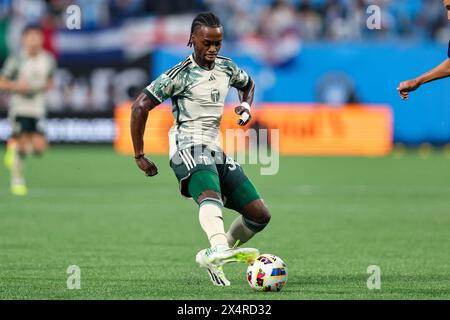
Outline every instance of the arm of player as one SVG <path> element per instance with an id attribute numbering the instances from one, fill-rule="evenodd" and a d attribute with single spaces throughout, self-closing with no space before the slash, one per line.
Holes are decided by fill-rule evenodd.
<path id="1" fill-rule="evenodd" d="M 46 84 L 45 91 L 50 91 L 54 86 L 54 82 L 53 78 L 49 78 L 51 79 L 47 80 Z"/>
<path id="2" fill-rule="evenodd" d="M 251 118 L 251 107 L 254 97 L 255 82 L 250 78 L 246 86 L 238 90 L 239 99 L 241 104 L 235 108 L 235 113 L 241 116 L 238 121 L 239 126 L 245 126 L 249 122 Z"/>
<path id="3" fill-rule="evenodd" d="M 132 105 L 131 118 L 130 128 L 131 130 L 131 135 L 135 154 L 135 158 L 137 166 L 144 172 L 146 176 L 153 176 L 157 174 L 157 168 L 154 162 L 144 156 L 144 146 L 143 137 L 148 116 L 149 111 L 156 107 L 159 103 L 151 99 L 145 94 L 141 93 L 137 98 Z"/>
<path id="4" fill-rule="evenodd" d="M 31 89 L 27 82 L 21 81 L 14 81 L 2 76 L 0 76 L 0 91 L 5 91 L 9 92 L 25 94 L 29 92 Z"/>
<path id="5" fill-rule="evenodd" d="M 16 80 L 18 72 L 18 60 L 13 56 L 11 56 L 6 59 L 4 64 L 0 73 L 0 90 L 15 93 L 28 94 L 30 90 L 30 85 L 26 82 L 22 80 Z"/>
<path id="6" fill-rule="evenodd" d="M 397 89 L 401 98 L 405 100 L 408 99 L 408 93 L 417 89 L 422 85 L 426 83 L 441 79 L 450 76 L 450 59 L 447 59 L 435 68 L 413 80 L 408 80 L 400 83 Z"/>
<path id="7" fill-rule="evenodd" d="M 29 89 L 28 93 L 31 94 L 35 94 L 41 92 L 46 92 L 51 90 L 54 84 L 53 82 L 53 78 L 50 78 L 46 80 L 39 83 L 35 83 L 29 87 Z"/>

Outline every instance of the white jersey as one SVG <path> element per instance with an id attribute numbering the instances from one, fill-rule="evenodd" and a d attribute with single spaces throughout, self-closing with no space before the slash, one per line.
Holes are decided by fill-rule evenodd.
<path id="1" fill-rule="evenodd" d="M 171 98 L 174 123 L 169 132 L 170 158 L 179 150 L 202 144 L 214 150 L 220 150 L 219 135 L 219 129 L 224 107 L 224 102 L 230 87 L 243 88 L 248 84 L 249 78 L 248 74 L 242 70 L 229 58 L 218 56 L 213 69 L 209 70 L 202 67 L 196 63 L 192 55 L 162 74 L 144 89 L 144 93 L 151 99 L 158 103 L 162 103 L 166 99 Z"/>
<path id="2" fill-rule="evenodd" d="M 9 117 L 20 116 L 38 118 L 44 117 L 46 113 L 46 101 L 45 92 L 47 85 L 49 79 L 53 76 L 56 66 L 54 58 L 48 52 L 42 51 L 37 56 L 30 56 L 24 52 L 18 55 L 8 57 L 1 72 L 2 76 L 11 80 L 18 81 L 23 81 L 31 86 L 31 93 L 25 94 L 14 93 L 11 97 L 9 112 Z"/>

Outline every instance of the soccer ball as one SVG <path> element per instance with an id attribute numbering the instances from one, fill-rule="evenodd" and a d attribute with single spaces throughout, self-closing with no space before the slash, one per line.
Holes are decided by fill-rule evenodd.
<path id="1" fill-rule="evenodd" d="M 286 265 L 281 258 L 271 254 L 261 254 L 254 262 L 254 263 L 247 268 L 247 280 L 250 286 L 257 291 L 268 291 L 279 292 L 285 285 L 288 278 L 288 273 Z"/>

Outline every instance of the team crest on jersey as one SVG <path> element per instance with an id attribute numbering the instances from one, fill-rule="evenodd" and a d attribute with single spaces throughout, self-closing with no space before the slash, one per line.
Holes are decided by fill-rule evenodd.
<path id="1" fill-rule="evenodd" d="M 203 154 L 198 157 L 199 161 L 199 163 L 203 163 L 205 165 L 210 165 L 211 163 L 209 158 L 202 153 Z"/>
<path id="2" fill-rule="evenodd" d="M 219 102 L 220 94 L 219 90 L 215 89 L 214 88 L 211 92 L 211 100 L 215 103 Z"/>

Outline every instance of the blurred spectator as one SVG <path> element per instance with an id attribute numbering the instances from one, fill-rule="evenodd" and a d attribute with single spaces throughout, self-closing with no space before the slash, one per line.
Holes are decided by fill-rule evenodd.
<path id="1" fill-rule="evenodd" d="M 55 28 L 64 28 L 63 18 L 66 8 L 73 3 L 81 7 L 83 29 L 96 29 L 120 24 L 126 20 L 131 21 L 143 17 L 185 14 L 208 10 L 216 12 L 220 17 L 226 29 L 225 40 L 236 41 L 257 36 L 266 40 L 283 39 L 286 34 L 299 40 L 312 41 L 326 39 L 336 41 L 362 40 L 369 36 L 371 41 L 375 38 L 390 39 L 443 40 L 449 33 L 441 0 L 435 0 L 257 0 L 173 0 L 167 1 L 149 0 L 36 0 L 0 0 L 0 20 L 8 19 L 9 38 L 13 40 L 24 26 L 29 23 L 42 22 Z M 382 29 L 375 32 L 366 28 L 367 8 L 374 4 L 382 9 Z M 16 45 L 10 42 L 10 46 L 13 50 Z"/>
<path id="2" fill-rule="evenodd" d="M 111 22 L 111 18 L 109 13 L 109 9 L 111 5 L 112 1 L 104 0 L 98 0 L 94 1 L 90 0 L 78 0 L 74 2 L 81 8 L 81 12 L 83 24 L 83 28 L 88 29 L 93 29 L 107 27 Z"/>
<path id="3" fill-rule="evenodd" d="M 176 50 L 186 45 L 193 16 L 200 11 L 213 11 L 219 16 L 224 26 L 224 49 L 232 47 L 235 52 L 246 53 L 259 60 L 269 69 L 273 67 L 284 67 L 295 61 L 305 41 L 326 41 L 343 42 L 360 41 L 440 41 L 447 44 L 450 34 L 450 27 L 441 0 L 166 0 L 0 0 L 0 59 L 4 59 L 9 52 L 17 51 L 20 44 L 20 35 L 25 25 L 40 22 L 44 33 L 44 47 L 58 57 L 60 64 L 55 81 L 56 90 L 51 93 L 49 100 L 57 111 L 69 108 L 74 111 L 89 109 L 96 111 L 110 110 L 113 103 L 111 88 L 120 88 L 124 86 L 115 84 L 119 78 L 135 84 L 136 75 L 121 70 L 132 61 L 146 57 L 157 46 L 173 46 Z M 357 101 L 352 84 L 337 76 L 330 79 L 324 79 L 324 90 L 319 90 L 319 100 L 337 104 Z M 73 4 L 80 6 L 81 20 L 81 31 L 67 31 L 66 9 Z M 367 23 L 370 14 L 367 10 L 370 5 L 376 5 L 381 11 L 381 30 L 368 30 Z M 130 67 L 142 77 L 141 82 L 147 81 L 148 61 L 142 65 Z M 5 105 L 2 101 L 7 98 L 0 93 L 0 112 Z M 80 65 L 71 65 L 70 61 L 77 61 Z"/>
<path id="4" fill-rule="evenodd" d="M 202 1 L 196 0 L 172 0 L 168 1 L 154 0 L 144 0 L 146 8 L 154 14 L 159 15 L 166 15 L 171 14 L 186 13 L 190 12 L 193 13 L 197 11 L 201 11 L 205 9 Z"/>
<path id="5" fill-rule="evenodd" d="M 447 24 L 446 18 L 442 9 L 442 1 L 424 0 L 424 3 L 420 12 L 417 19 L 417 24 L 422 32 L 425 38 L 436 38 L 439 30 Z"/>
<path id="6" fill-rule="evenodd" d="M 119 23 L 125 19 L 130 18 L 137 17 L 141 16 L 144 10 L 144 1 L 140 0 L 112 0 L 110 8 L 111 12 L 112 20 L 115 23 Z"/>
<path id="7" fill-rule="evenodd" d="M 300 47 L 300 34 L 297 22 L 297 15 L 295 7 L 286 0 L 276 0 L 262 13 L 259 28 L 259 39 L 261 40 L 261 44 L 264 48 L 260 52 L 264 60 L 272 64 L 277 65 L 283 64 L 287 62 L 298 54 Z"/>
<path id="8" fill-rule="evenodd" d="M 298 6 L 298 17 L 297 21 L 298 25 L 298 28 L 301 38 L 307 41 L 317 39 L 321 36 L 323 30 L 321 17 L 318 11 L 314 10 L 313 6 L 311 5 L 310 0 L 302 0 Z"/>
<path id="9" fill-rule="evenodd" d="M 267 9 L 263 11 L 260 20 L 259 30 L 260 34 L 263 38 L 270 39 L 276 39 L 282 37 L 287 33 L 293 33 L 298 34 L 297 24 L 297 20 L 295 9 L 292 5 L 285 0 L 275 0 Z"/>
<path id="10" fill-rule="evenodd" d="M 9 3 L 10 7 L 10 16 L 9 14 L 7 41 L 10 51 L 14 52 L 18 52 L 20 49 L 20 45 L 21 33 L 24 28 L 27 24 L 34 24 L 38 23 L 45 17 L 46 11 L 46 6 L 44 1 L 40 0 L 15 0 Z"/>

